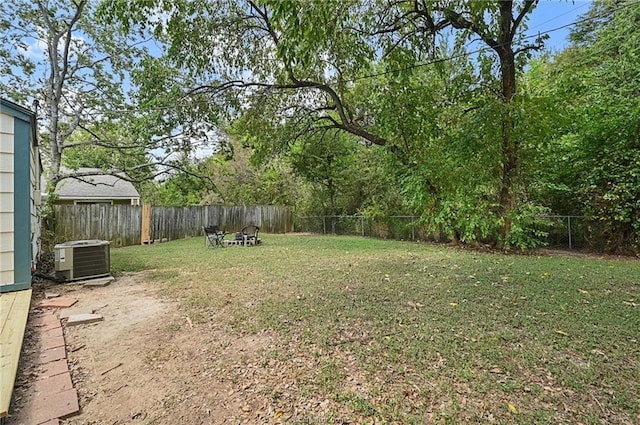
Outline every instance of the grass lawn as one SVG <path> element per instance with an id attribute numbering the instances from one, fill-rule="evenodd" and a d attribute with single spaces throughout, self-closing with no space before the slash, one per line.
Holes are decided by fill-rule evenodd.
<path id="1" fill-rule="evenodd" d="M 330 409 L 327 417 L 332 421 L 348 417 L 359 423 L 497 423 L 566 424 L 640 423 L 640 261 L 634 260 L 489 254 L 458 250 L 450 247 L 349 237 L 290 235 L 263 235 L 263 246 L 207 250 L 201 237 L 162 244 L 111 249 L 114 272 L 152 270 L 151 278 L 165 296 L 180 300 L 187 315 L 196 323 L 216 318 L 239 338 L 266 332 L 277 335 L 278 345 L 260 354 L 260 367 L 294 383 L 284 387 L 275 380 L 260 387 L 265 396 L 275 401 L 294 391 L 297 401 L 322 400 Z"/>

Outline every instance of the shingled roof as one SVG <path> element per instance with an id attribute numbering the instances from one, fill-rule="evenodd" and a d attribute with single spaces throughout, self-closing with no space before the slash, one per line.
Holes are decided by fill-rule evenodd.
<path id="1" fill-rule="evenodd" d="M 131 183 L 117 176 L 100 174 L 96 175 L 82 177 L 81 180 L 74 178 L 68 178 L 60 182 L 55 191 L 60 199 L 121 199 L 140 198 L 139 193 Z M 81 168 L 77 170 L 78 173 L 93 172 L 102 172 L 98 169 L 86 168 Z"/>

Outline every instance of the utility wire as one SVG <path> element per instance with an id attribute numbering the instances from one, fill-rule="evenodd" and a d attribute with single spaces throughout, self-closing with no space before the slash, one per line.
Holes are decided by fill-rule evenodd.
<path id="1" fill-rule="evenodd" d="M 354 82 L 377 77 L 397 72 L 405 71 L 422 67 L 432 65 L 473 55 L 479 53 L 494 50 L 490 47 L 484 47 L 471 51 L 467 51 L 462 53 L 415 64 L 405 67 L 388 70 L 353 78 L 349 80 L 345 80 L 345 82 Z M 615 12 L 634 5 L 640 4 L 640 0 L 631 1 L 616 8 L 595 16 L 583 18 L 572 23 L 567 24 L 532 35 L 526 36 L 522 38 L 522 41 L 539 38 L 541 35 L 545 35 L 576 25 L 593 20 L 599 19 L 613 12 Z"/>
<path id="2" fill-rule="evenodd" d="M 544 22 L 538 24 L 532 27 L 527 28 L 530 30 L 546 25 L 546 24 L 566 15 L 571 14 L 589 4 L 589 2 L 585 1 L 583 1 L 581 5 L 566 12 L 562 14 L 556 16 Z"/>

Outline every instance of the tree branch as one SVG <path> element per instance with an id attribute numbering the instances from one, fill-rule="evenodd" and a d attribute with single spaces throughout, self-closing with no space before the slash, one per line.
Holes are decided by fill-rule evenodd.
<path id="1" fill-rule="evenodd" d="M 522 10 L 514 21 L 509 36 L 509 40 L 512 41 L 519 26 L 526 15 L 534 6 L 538 4 L 539 0 L 526 0 Z"/>

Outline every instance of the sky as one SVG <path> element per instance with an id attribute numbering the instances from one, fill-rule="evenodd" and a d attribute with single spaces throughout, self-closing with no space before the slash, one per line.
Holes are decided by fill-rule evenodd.
<path id="1" fill-rule="evenodd" d="M 591 0 L 541 0 L 536 8 L 530 16 L 528 24 L 529 29 L 526 33 L 533 35 L 558 28 L 563 26 L 572 24 L 588 11 L 592 2 Z M 549 33 L 549 38 L 544 45 L 553 52 L 557 52 L 568 45 L 568 37 L 571 27 L 566 27 Z"/>
<path id="2" fill-rule="evenodd" d="M 546 42 L 545 46 L 553 52 L 558 52 L 568 45 L 568 35 L 572 25 L 579 17 L 587 12 L 593 0 L 540 0 L 539 4 L 530 16 L 528 24 L 529 28 L 527 34 L 532 36 L 549 31 L 549 38 Z M 19 49 L 23 55 L 29 58 L 38 60 L 44 56 L 46 47 L 45 41 L 34 39 L 27 41 L 27 49 Z M 150 46 L 153 50 L 155 46 Z"/>
<path id="3" fill-rule="evenodd" d="M 544 33 L 548 31 L 549 38 L 545 43 L 545 47 L 552 52 L 558 52 L 568 45 L 568 36 L 574 22 L 589 10 L 592 0 L 540 0 L 535 10 L 529 15 L 527 35 L 535 37 L 539 33 Z M 29 41 L 27 47 L 20 52 L 31 59 L 40 59 L 44 56 L 46 46 L 44 42 L 34 39 Z M 0 75 L 0 80 L 4 77 Z"/>

